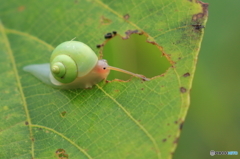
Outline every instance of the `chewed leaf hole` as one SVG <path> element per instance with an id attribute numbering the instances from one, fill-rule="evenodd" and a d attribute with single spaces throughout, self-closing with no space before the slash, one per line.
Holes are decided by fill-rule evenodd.
<path id="1" fill-rule="evenodd" d="M 61 117 L 65 117 L 66 113 L 66 111 L 62 111 L 64 112 L 61 112 L 60 116 L 61 114 Z"/>
<path id="2" fill-rule="evenodd" d="M 157 46 L 147 42 L 147 37 L 144 35 L 132 34 L 128 40 L 124 40 L 118 35 L 113 38 L 106 43 L 103 49 L 103 58 L 107 60 L 109 65 L 130 71 L 134 73 L 141 74 L 149 78 L 160 75 L 166 72 L 167 69 L 171 66 L 170 63 Z M 110 80 L 116 79 L 127 80 L 130 78 L 130 75 L 115 71 L 111 71 L 107 79 Z"/>
<path id="3" fill-rule="evenodd" d="M 55 150 L 57 151 L 55 152 L 57 157 L 60 159 L 68 159 L 68 154 L 66 154 L 64 149 L 57 149 L 59 150 Z"/>

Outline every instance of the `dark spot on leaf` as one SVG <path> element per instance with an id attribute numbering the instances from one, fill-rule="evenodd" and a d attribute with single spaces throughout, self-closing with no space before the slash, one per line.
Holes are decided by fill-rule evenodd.
<path id="1" fill-rule="evenodd" d="M 122 17 L 126 20 L 128 20 L 130 17 L 130 15 L 128 14 L 126 14 Z"/>
<path id="2" fill-rule="evenodd" d="M 182 87 L 180 87 L 180 91 L 181 93 L 185 93 L 187 90 L 186 88 Z"/>
<path id="3" fill-rule="evenodd" d="M 184 122 L 182 122 L 181 124 L 180 122 L 179 129 L 182 130 Z"/>
<path id="4" fill-rule="evenodd" d="M 25 123 L 25 125 L 28 125 L 29 124 L 27 120 Z"/>
<path id="5" fill-rule="evenodd" d="M 55 152 L 58 158 L 61 159 L 68 159 L 68 154 L 65 154 L 65 150 L 63 149 L 57 149 L 59 150 L 55 150 L 57 151 Z"/>
<path id="6" fill-rule="evenodd" d="M 175 144 L 177 144 L 179 139 L 178 137 L 172 142 Z"/>
<path id="7" fill-rule="evenodd" d="M 109 81 L 107 80 L 104 82 L 109 83 Z"/>
<path id="8" fill-rule="evenodd" d="M 33 138 L 30 139 L 34 142 L 36 140 Z"/>
<path id="9" fill-rule="evenodd" d="M 189 74 L 188 72 L 184 74 L 183 77 L 186 77 L 190 76 L 190 72 Z"/>
<path id="10" fill-rule="evenodd" d="M 112 33 L 107 33 L 104 37 L 105 39 L 109 39 L 112 38 Z"/>
<path id="11" fill-rule="evenodd" d="M 141 90 L 144 90 L 144 88 L 141 88 Z"/>
<path id="12" fill-rule="evenodd" d="M 62 111 L 64 112 L 61 112 L 61 117 L 64 117 L 66 115 L 66 111 Z"/>
<path id="13" fill-rule="evenodd" d="M 175 124 L 178 124 L 178 121 L 174 121 Z"/>
<path id="14" fill-rule="evenodd" d="M 195 24 L 197 25 L 192 25 L 196 31 L 201 31 L 202 28 L 206 28 L 204 26 L 200 24 Z"/>
<path id="15" fill-rule="evenodd" d="M 103 45 L 98 44 L 100 45 L 96 45 L 97 48 L 99 48 Z"/>
<path id="16" fill-rule="evenodd" d="M 112 32 L 114 36 L 115 35 L 118 33 L 115 31 Z"/>
<path id="17" fill-rule="evenodd" d="M 112 21 L 109 19 L 103 16 L 101 16 L 100 21 L 101 24 L 104 25 L 109 25 Z"/>
<path id="18" fill-rule="evenodd" d="M 166 138 L 162 140 L 162 142 L 166 142 L 168 140 Z"/>
<path id="19" fill-rule="evenodd" d="M 172 135 L 168 135 L 168 138 L 172 137 L 170 136 Z"/>
<path id="20" fill-rule="evenodd" d="M 18 9 L 19 12 L 21 12 L 25 10 L 25 6 L 19 6 Z"/>
<path id="21" fill-rule="evenodd" d="M 168 126 L 171 124 L 167 123 Z"/>

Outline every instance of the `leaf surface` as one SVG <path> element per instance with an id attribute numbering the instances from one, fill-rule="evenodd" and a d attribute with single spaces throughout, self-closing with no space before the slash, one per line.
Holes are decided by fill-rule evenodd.
<path id="1" fill-rule="evenodd" d="M 134 0 L 130 1 L 88 0 L 52 1 L 54 0 L 33 1 L 21 0 L 23 1 L 9 0 L 8 2 L 1 0 L 0 11 L 0 65 L 2 69 L 0 83 L 0 110 L 1 114 L 0 131 L 0 152 L 1 158 L 39 158 L 87 158 L 170 158 L 176 147 L 177 142 L 189 105 L 189 95 L 204 29 L 198 28 L 198 24 L 205 25 L 207 17 L 207 4 L 193 0 L 180 0 L 176 1 L 160 0 Z M 51 52 L 58 44 L 76 37 L 91 47 L 100 56 L 101 51 L 97 50 L 96 45 L 104 43 L 103 35 L 114 30 L 122 37 L 127 37 L 132 33 L 142 33 L 148 37 L 148 41 L 158 46 L 173 66 L 163 74 L 144 82 L 136 78 L 132 78 L 128 82 L 124 82 L 116 80 L 109 82 L 102 81 L 91 89 L 65 90 L 59 90 L 46 86 L 31 75 L 21 70 L 25 65 L 48 62 Z"/>

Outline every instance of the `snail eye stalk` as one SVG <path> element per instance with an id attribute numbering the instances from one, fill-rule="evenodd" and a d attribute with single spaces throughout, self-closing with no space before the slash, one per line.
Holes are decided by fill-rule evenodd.
<path id="1" fill-rule="evenodd" d="M 124 73 L 137 77 L 143 79 L 145 81 L 149 81 L 150 79 L 145 77 L 145 76 L 133 73 L 129 71 L 115 67 L 111 66 L 107 66 L 107 69 L 112 70 L 113 70 Z"/>

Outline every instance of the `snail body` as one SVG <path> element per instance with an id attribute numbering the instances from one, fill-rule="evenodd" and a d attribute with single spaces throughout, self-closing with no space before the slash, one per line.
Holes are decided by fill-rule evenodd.
<path id="1" fill-rule="evenodd" d="M 50 63 L 29 65 L 24 67 L 24 71 L 29 72 L 32 74 L 44 83 L 53 87 L 58 88 L 68 89 L 81 88 L 91 88 L 94 84 L 98 83 L 104 79 L 106 79 L 110 71 L 110 70 L 114 70 L 126 73 L 143 79 L 148 81 L 148 79 L 141 75 L 136 74 L 117 68 L 108 65 L 107 61 L 103 59 L 98 60 L 97 56 L 91 48 L 85 44 L 81 42 L 77 41 L 68 41 L 62 43 L 56 47 L 53 51 L 50 59 Z"/>

